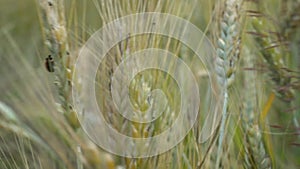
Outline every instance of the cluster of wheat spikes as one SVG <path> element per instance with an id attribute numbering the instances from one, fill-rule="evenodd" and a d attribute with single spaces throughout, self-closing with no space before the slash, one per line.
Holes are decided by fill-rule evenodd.
<path id="1" fill-rule="evenodd" d="M 0 76 L 0 169 L 24 168 L 117 169 L 145 169 L 164 168 L 179 169 L 214 168 L 300 168 L 300 138 L 299 134 L 300 84 L 300 0 L 212 0 L 85 0 L 80 1 L 72 0 L 1 0 L 0 5 Z M 171 150 L 153 157 L 141 158 L 122 157 L 104 151 L 88 138 L 76 115 L 84 113 L 74 111 L 71 91 L 79 85 L 71 83 L 75 62 L 83 45 L 92 34 L 102 26 L 120 17 L 141 12 L 153 12 L 168 13 L 190 21 L 205 33 L 215 46 L 217 56 L 212 56 L 213 72 L 208 72 L 192 50 L 176 39 L 160 35 L 150 34 L 134 36 L 124 30 L 121 24 L 117 32 L 111 32 L 117 35 L 126 35 L 123 41 L 111 48 L 100 64 L 95 80 L 96 98 L 106 122 L 119 132 L 134 138 L 144 138 L 159 135 L 174 123 L 180 109 L 180 91 L 173 78 L 159 70 L 150 70 L 139 73 L 131 82 L 129 88 L 131 102 L 134 107 L 142 112 L 149 108 L 148 94 L 155 89 L 161 89 L 167 98 L 168 103 L 161 117 L 150 123 L 138 123 L 125 119 L 117 110 L 112 100 L 111 90 L 112 76 L 121 62 L 130 54 L 147 48 L 157 48 L 169 51 L 182 59 L 195 75 L 201 95 L 201 104 L 196 122 L 185 138 Z M 208 140 L 202 141 L 202 125 L 207 120 L 205 115 L 211 108 L 210 85 L 218 86 L 224 101 L 218 114 L 222 118 L 214 123 L 215 129 Z M 116 86 L 122 111 L 127 112 L 128 105 L 123 104 L 123 98 L 127 95 L 122 77 Z M 209 74 L 215 74 L 217 84 L 211 84 Z M 43 61 L 46 57 L 54 59 L 51 63 Z M 161 64 L 169 65 L 162 55 Z M 113 35 L 108 33 L 104 36 L 109 40 Z M 158 25 L 168 27 L 177 25 Z M 150 23 L 154 28 L 156 23 Z"/>

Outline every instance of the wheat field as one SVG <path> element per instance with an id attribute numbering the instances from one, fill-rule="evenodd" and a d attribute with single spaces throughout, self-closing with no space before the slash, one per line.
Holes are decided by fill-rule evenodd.
<path id="1" fill-rule="evenodd" d="M 300 0 L 294 0 L 103 0 L 0 0 L 0 165 L 0 169 L 58 169 L 62 168 L 79 169 L 177 169 L 215 168 L 278 169 L 284 168 L 295 169 L 300 167 Z M 83 57 L 85 49 L 92 53 L 91 58 L 99 56 L 88 48 L 89 41 L 99 29 L 123 17 L 139 13 L 163 13 L 180 21 L 169 24 L 145 19 L 129 28 L 121 24 L 115 29 L 111 29 L 103 35 L 103 46 L 110 44 L 115 37 L 123 39 L 110 47 L 99 64 Z M 94 120 L 101 116 L 109 126 L 119 133 L 134 139 L 155 138 L 161 135 L 176 122 L 183 108 L 189 107 L 187 114 L 195 107 L 197 115 L 190 117 L 176 128 L 175 133 L 188 128 L 186 135 L 178 142 L 168 141 L 178 137 L 170 134 L 166 142 L 155 142 L 150 139 L 149 144 L 139 144 L 117 140 L 110 140 L 110 134 L 92 126 Z M 157 57 L 145 55 L 147 58 L 123 69 L 117 69 L 133 54 L 148 49 L 169 52 L 176 56 L 174 60 L 168 59 L 167 54 Z M 91 96 L 84 92 L 86 83 L 92 83 L 95 102 L 98 106 L 99 112 L 90 113 L 86 107 L 76 106 L 81 98 Z M 150 32 L 157 28 L 180 37 L 189 37 L 200 51 L 212 49 L 212 53 L 206 52 L 204 61 L 197 56 L 197 51 L 179 39 Z M 167 69 L 163 71 L 152 68 L 140 71 L 134 78 L 130 79 L 126 68 L 137 70 L 139 63 L 159 65 Z M 104 139 L 114 148 L 125 149 L 132 153 L 124 156 L 99 145 Z M 142 34 L 133 34 L 140 27 L 147 26 L 149 24 L 149 32 Z M 200 35 L 185 30 L 189 22 L 195 30 L 201 30 Z M 96 65 L 95 76 L 90 77 L 89 70 Z M 146 156 L 140 157 L 134 156 L 135 151 Z M 189 78 L 188 72 L 193 73 L 194 81 Z M 182 100 L 189 96 L 196 101 Z M 135 121 L 143 118 L 147 123 Z M 112 78 L 119 70 L 120 76 Z M 158 118 L 153 117 L 161 111 Z M 148 117 L 147 111 L 151 113 L 152 117 Z M 146 150 L 160 153 L 152 154 Z M 125 119 L 132 113 L 131 119 Z"/>

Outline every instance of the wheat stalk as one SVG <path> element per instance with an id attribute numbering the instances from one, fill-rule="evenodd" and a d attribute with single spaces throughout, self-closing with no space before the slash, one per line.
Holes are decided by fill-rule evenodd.
<path id="1" fill-rule="evenodd" d="M 225 8 L 222 17 L 220 21 L 220 32 L 218 36 L 217 43 L 216 72 L 218 76 L 218 81 L 221 87 L 223 86 L 224 99 L 221 122 L 219 139 L 218 142 L 217 158 L 216 163 L 216 168 L 218 168 L 220 164 L 222 153 L 222 146 L 224 137 L 225 123 L 227 118 L 228 98 L 228 89 L 234 80 L 235 74 L 235 70 L 239 60 L 240 36 L 241 31 L 240 30 L 241 25 L 240 24 L 240 19 L 242 3 L 242 0 L 226 0 L 225 3 Z"/>
<path id="2" fill-rule="evenodd" d="M 284 69 L 288 67 L 286 63 L 288 57 L 292 55 L 290 52 L 285 50 L 288 46 L 291 33 L 294 34 L 294 26 L 297 26 L 297 16 L 299 16 L 296 12 L 292 11 L 292 13 L 284 17 L 282 24 L 278 26 L 272 19 L 271 17 L 266 14 L 259 11 L 249 10 L 249 16 L 252 16 L 252 25 L 255 31 L 256 32 L 248 32 L 252 34 L 259 47 L 262 56 L 266 64 L 269 71 L 268 74 L 272 81 L 273 89 L 277 95 L 279 99 L 289 105 L 292 105 L 290 103 L 294 101 L 296 96 L 293 90 L 292 84 L 292 80 L 291 76 L 289 72 Z M 253 155 L 248 157 L 247 165 L 257 168 L 263 167 L 268 168 L 272 168 L 271 162 L 261 141 L 261 133 L 258 126 L 257 121 L 250 121 L 243 126 L 245 127 L 247 135 L 246 134 L 248 144 L 247 153 Z M 298 121 L 295 115 L 297 110 L 293 110 L 293 122 L 295 127 L 299 127 Z M 293 9 L 299 8 L 298 3 L 299 2 L 295 2 Z M 262 10 L 264 9 L 259 8 L 258 4 L 255 4 L 256 9 Z M 248 116 L 252 109 L 248 109 L 248 113 L 246 112 Z"/>
<path id="3" fill-rule="evenodd" d="M 54 82 L 57 87 L 59 96 L 59 104 L 61 105 L 63 112 L 62 112 L 65 116 L 67 120 L 74 129 L 78 129 L 79 125 L 76 114 L 72 109 L 71 102 L 71 88 L 72 86 L 71 81 L 72 71 L 71 64 L 72 58 L 70 54 L 69 49 L 67 37 L 67 33 L 65 20 L 64 1 L 56 0 L 40 0 L 39 3 L 42 10 L 43 28 L 46 35 L 46 44 L 54 60 L 54 68 L 56 80 Z"/>
<path id="4" fill-rule="evenodd" d="M 274 90 L 278 97 L 284 102 L 290 105 L 295 101 L 295 94 L 292 83 L 292 79 L 289 72 L 284 69 L 288 67 L 283 57 L 285 55 L 291 55 L 291 52 L 285 52 L 282 48 L 283 45 L 280 41 L 277 45 L 272 38 L 272 31 L 268 30 L 268 25 L 274 26 L 274 24 L 270 24 L 264 14 L 260 12 L 251 11 L 251 16 L 253 16 L 252 20 L 252 24 L 255 32 L 248 32 L 254 35 L 254 38 L 259 45 L 260 45 L 261 53 L 263 57 L 267 64 L 269 70 L 269 76 L 270 76 L 274 86 Z M 293 120 L 294 126 L 298 128 L 300 126 L 298 120 L 296 116 L 296 112 L 294 109 L 293 114 Z M 287 31 L 291 29 L 280 27 L 278 29 Z M 283 38 L 285 38 L 284 36 L 283 34 Z"/>
<path id="5" fill-rule="evenodd" d="M 67 36 L 66 24 L 64 6 L 64 0 L 38 0 L 41 8 L 43 23 L 43 29 L 46 36 L 46 44 L 54 60 L 54 68 L 55 80 L 54 84 L 57 86 L 59 98 L 59 102 L 58 111 L 63 114 L 64 114 L 65 118 L 71 127 L 76 131 L 80 126 L 76 113 L 72 108 L 71 103 L 72 77 L 73 67 L 72 63 L 75 58 L 71 54 L 69 50 L 69 46 Z M 83 140 L 78 140 L 76 147 L 74 151 L 77 156 L 76 162 L 78 168 L 82 168 L 84 162 L 86 166 L 95 168 L 99 168 L 103 162 L 99 161 L 100 157 L 104 155 L 99 152 L 97 147 L 88 140 L 82 141 Z M 114 168 L 114 160 L 108 157 L 104 160 L 108 168 Z M 84 159 L 81 151 L 81 147 L 85 154 Z"/>
<path id="6" fill-rule="evenodd" d="M 246 152 L 245 157 L 245 164 L 246 168 L 271 168 L 271 163 L 270 159 L 267 154 L 263 143 L 262 136 L 258 123 L 258 113 L 255 113 L 256 109 L 255 107 L 257 95 L 256 90 L 256 74 L 253 70 L 249 70 L 244 73 L 244 77 L 245 95 L 244 110 L 242 116 L 243 121 L 242 125 L 244 129 L 246 142 L 245 147 Z M 254 56 L 246 47 L 244 55 L 244 59 L 245 67 L 250 69 L 254 67 Z"/>
<path id="7" fill-rule="evenodd" d="M 149 1 L 145 2 L 141 1 L 128 1 L 128 3 L 124 3 L 123 1 L 116 1 L 104 1 L 101 3 L 94 1 L 96 7 L 101 17 L 104 24 L 116 19 L 121 16 L 138 12 L 162 12 L 164 7 L 165 12 L 177 15 L 181 15 L 187 13 L 190 15 L 190 10 L 185 1 L 175 1 L 171 0 L 163 1 Z M 168 38 L 165 43 L 163 37 L 156 37 L 156 35 L 143 35 L 142 37 L 132 36 L 121 42 L 109 53 L 110 57 L 107 60 L 106 66 L 111 68 L 112 74 L 120 62 L 126 59 L 127 55 L 146 48 L 160 48 L 162 47 L 167 50 L 173 50 L 178 53 L 180 48 L 180 46 L 172 44 L 171 38 Z M 168 126 L 173 119 L 172 115 L 174 110 L 169 105 L 163 113 L 166 117 L 162 120 L 147 124 L 133 123 L 128 120 L 123 120 L 123 118 L 118 118 L 116 110 L 111 107 L 113 106 L 108 106 L 111 113 L 109 115 L 105 115 L 112 125 L 123 133 L 128 133 L 135 138 L 141 138 L 150 137 L 159 134 L 164 128 Z M 194 160 L 194 165 L 189 160 L 195 155 L 191 153 L 187 155 L 188 149 L 184 148 L 184 144 L 180 144 L 178 147 L 164 155 L 160 155 L 155 157 L 141 159 L 127 158 L 123 158 L 126 168 L 166 168 L 168 165 L 177 168 L 183 165 L 190 166 L 196 166 L 198 160 Z M 153 85 L 158 85 L 167 91 L 169 86 L 170 80 L 162 81 L 163 77 L 156 72 L 149 74 L 146 73 L 141 76 L 135 77 L 130 86 L 130 95 L 132 99 L 132 104 L 136 106 L 137 109 L 147 109 L 147 100 L 145 96 L 147 94 L 153 89 Z M 126 78 L 122 79 L 115 79 L 119 82 L 114 86 L 119 95 L 118 102 L 121 103 L 120 109 L 125 112 L 128 110 L 130 105 L 122 104 L 125 97 L 129 94 L 124 91 L 124 82 Z M 117 35 L 124 34 L 122 26 L 120 26 L 119 32 L 116 32 Z M 164 58 L 162 58 L 162 63 L 166 64 Z M 125 32 L 125 34 L 132 34 L 129 32 Z M 100 73 L 101 77 L 106 75 Z M 112 36 L 108 34 L 107 37 Z M 108 87 L 109 84 L 104 86 Z M 100 96 L 104 98 L 106 96 Z M 174 104 L 172 100 L 170 102 Z M 176 98 L 170 97 L 171 99 Z M 175 159 L 176 163 L 173 162 Z M 153 22 L 149 20 L 148 22 Z"/>

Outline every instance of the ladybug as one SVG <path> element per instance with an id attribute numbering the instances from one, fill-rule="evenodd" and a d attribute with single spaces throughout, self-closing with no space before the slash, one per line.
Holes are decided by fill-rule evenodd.
<path id="1" fill-rule="evenodd" d="M 54 72 L 54 61 L 51 55 L 47 55 L 49 56 L 45 59 L 45 65 L 46 69 L 50 72 Z"/>

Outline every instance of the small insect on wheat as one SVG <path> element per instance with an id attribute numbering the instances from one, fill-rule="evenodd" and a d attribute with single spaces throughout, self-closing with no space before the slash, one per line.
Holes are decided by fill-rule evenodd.
<path id="1" fill-rule="evenodd" d="M 47 55 L 49 56 L 45 59 L 45 65 L 46 69 L 50 72 L 54 72 L 54 61 L 51 55 Z"/>
<path id="2" fill-rule="evenodd" d="M 51 6 L 53 6 L 52 2 L 48 1 L 48 5 Z"/>

